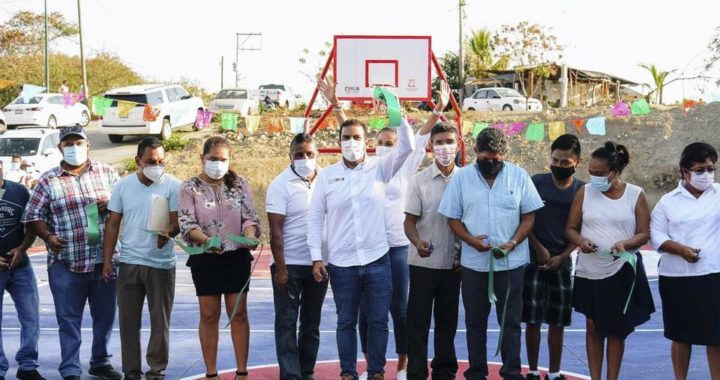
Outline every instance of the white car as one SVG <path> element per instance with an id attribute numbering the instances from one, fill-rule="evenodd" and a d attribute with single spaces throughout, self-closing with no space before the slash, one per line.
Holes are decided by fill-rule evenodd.
<path id="1" fill-rule="evenodd" d="M 287 108 L 295 108 L 297 105 L 297 101 L 300 96 L 294 94 L 293 90 L 289 87 L 281 84 L 268 84 L 259 86 L 259 95 L 260 101 L 264 101 L 267 99 L 279 106 Z"/>
<path id="2" fill-rule="evenodd" d="M 170 138 L 173 129 L 189 125 L 194 125 L 196 121 L 197 111 L 205 109 L 202 99 L 188 93 L 182 86 L 175 85 L 145 84 L 114 89 L 105 93 L 104 97 L 114 100 L 99 123 L 101 133 L 106 134 L 112 143 L 121 143 L 124 136 L 137 135 L 155 135 L 164 140 Z M 117 100 L 136 102 L 136 106 L 124 118 L 118 113 Z M 144 106 L 147 104 L 155 107 L 159 112 L 154 121 L 144 121 Z"/>
<path id="3" fill-rule="evenodd" d="M 22 125 L 46 126 L 52 129 L 62 126 L 74 126 L 79 125 L 86 128 L 90 121 L 90 111 L 86 105 L 78 102 L 71 106 L 65 105 L 63 95 L 58 93 L 45 93 L 33 96 L 26 99 L 21 96 L 15 99 L 2 109 L 5 115 L 7 128 L 12 129 Z"/>
<path id="4" fill-rule="evenodd" d="M 526 103 L 526 99 L 523 95 L 513 89 L 500 87 L 484 88 L 479 89 L 470 97 L 464 99 L 462 107 L 462 111 L 526 111 L 542 111 L 542 105 L 539 100 L 532 98 Z"/>
<path id="5" fill-rule="evenodd" d="M 259 100 L 257 94 L 257 90 L 252 90 L 244 88 L 228 88 L 220 91 L 210 103 L 209 108 L 215 112 L 232 112 L 239 113 L 244 116 L 256 114 L 259 112 Z"/>
<path id="6" fill-rule="evenodd" d="M 0 136 L 0 160 L 2 160 L 3 168 L 8 169 L 13 155 L 18 155 L 34 164 L 33 169 L 41 173 L 58 166 L 63 157 L 62 152 L 56 147 L 59 143 L 59 131 L 47 128 L 23 128 L 21 129 L 9 130 Z"/>

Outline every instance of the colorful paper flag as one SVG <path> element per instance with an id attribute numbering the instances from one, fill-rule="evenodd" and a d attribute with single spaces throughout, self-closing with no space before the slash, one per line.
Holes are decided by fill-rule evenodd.
<path id="1" fill-rule="evenodd" d="M 106 114 L 107 110 L 111 105 L 114 99 L 112 99 L 101 97 L 97 97 L 93 96 L 92 99 L 93 111 L 96 115 L 100 116 L 104 116 Z"/>
<path id="2" fill-rule="evenodd" d="M 543 141 L 545 134 L 545 127 L 543 123 L 531 123 L 528 127 L 525 136 L 528 141 Z"/>
<path id="3" fill-rule="evenodd" d="M 697 101 L 689 99 L 684 99 L 682 108 L 682 112 L 685 116 L 686 115 L 690 108 L 700 105 L 706 104 L 702 101 Z"/>
<path id="4" fill-rule="evenodd" d="M 222 130 L 231 131 L 236 131 L 237 129 L 237 125 L 238 115 L 234 113 L 222 113 L 221 116 L 221 126 Z"/>
<path id="5" fill-rule="evenodd" d="M 117 116 L 120 118 L 127 118 L 137 103 L 128 101 L 118 100 L 117 103 Z"/>
<path id="6" fill-rule="evenodd" d="M 571 119 L 571 124 L 574 126 L 578 133 L 582 133 L 583 131 L 583 127 L 585 126 L 586 122 L 586 120 L 581 118 Z"/>
<path id="7" fill-rule="evenodd" d="M 507 128 L 506 133 L 509 136 L 513 136 L 518 134 L 522 132 L 522 131 L 528 124 L 524 122 L 514 122 L 505 127 Z"/>
<path id="8" fill-rule="evenodd" d="M 386 127 L 388 123 L 388 119 L 384 117 L 379 117 L 377 118 L 371 118 L 368 120 L 368 124 L 370 128 L 376 130 L 380 130 Z"/>
<path id="9" fill-rule="evenodd" d="M 308 118 L 300 117 L 290 117 L 289 119 L 291 132 L 294 134 L 305 133 L 305 129 L 308 121 L 309 120 Z"/>
<path id="10" fill-rule="evenodd" d="M 502 133 L 506 133 L 507 129 L 506 124 L 502 122 L 495 122 L 490 125 L 491 128 L 499 129 L 500 130 L 504 132 Z"/>
<path id="11" fill-rule="evenodd" d="M 67 93 L 63 93 L 63 102 L 66 107 L 73 106 L 77 103 L 85 99 L 84 93 L 80 92 L 79 93 L 75 93 L 65 92 Z"/>
<path id="12" fill-rule="evenodd" d="M 260 116 L 246 116 L 245 119 L 246 129 L 248 130 L 249 134 L 254 134 L 260 124 L 261 118 Z"/>
<path id="13" fill-rule="evenodd" d="M 23 88 L 21 93 L 20 96 L 22 96 L 25 103 L 28 103 L 31 98 L 41 93 L 45 90 L 45 87 L 33 85 L 31 84 L 23 84 Z"/>
<path id="14" fill-rule="evenodd" d="M 213 111 L 208 109 L 198 109 L 196 116 L 195 128 L 199 129 L 203 129 L 209 126 L 211 122 L 213 115 Z"/>
<path id="15" fill-rule="evenodd" d="M 143 115 L 143 121 L 148 122 L 152 122 L 156 121 L 158 116 L 159 116 L 160 110 L 151 106 L 151 105 L 146 104 L 145 106 L 144 104 Z"/>
<path id="16" fill-rule="evenodd" d="M 589 133 L 593 135 L 606 135 L 606 127 L 605 122 L 606 118 L 603 116 L 598 117 L 589 118 L 586 124 L 586 128 Z"/>
<path id="17" fill-rule="evenodd" d="M 631 114 L 630 108 L 627 103 L 626 103 L 622 101 L 617 101 L 616 103 L 610 111 L 610 115 L 617 117 L 627 116 Z"/>
<path id="18" fill-rule="evenodd" d="M 649 114 L 651 112 L 649 106 L 648 102 L 643 98 L 641 98 L 632 103 L 631 108 L 631 113 L 636 116 L 645 115 Z"/>
<path id="19" fill-rule="evenodd" d="M 477 138 L 477 137 L 481 131 L 489 127 L 489 124 L 484 122 L 476 122 L 473 127 L 471 132 L 473 138 Z"/>
<path id="20" fill-rule="evenodd" d="M 565 122 L 561 121 L 556 121 L 554 122 L 550 122 L 548 125 L 548 131 L 550 140 L 553 141 L 563 134 L 565 134 L 566 129 Z"/>
<path id="21" fill-rule="evenodd" d="M 280 133 L 284 131 L 283 123 L 281 118 L 277 117 L 269 120 L 269 123 L 266 129 L 268 133 Z"/>

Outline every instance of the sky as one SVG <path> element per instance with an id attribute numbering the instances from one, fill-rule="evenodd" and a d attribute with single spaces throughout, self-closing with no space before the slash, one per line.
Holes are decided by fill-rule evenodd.
<path id="1" fill-rule="evenodd" d="M 194 80 L 211 92 L 220 90 L 220 59 L 225 56 L 225 87 L 234 85 L 235 75 L 231 67 L 235 59 L 236 33 L 261 32 L 263 38 L 250 40 L 245 46 L 262 50 L 240 54 L 238 67 L 242 77 L 242 84 L 253 88 L 262 83 L 285 83 L 308 98 L 314 84 L 301 72 L 310 73 L 325 60 L 314 54 L 337 34 L 430 35 L 436 57 L 458 49 L 458 9 L 456 0 L 367 0 L 361 1 L 327 0 L 284 1 L 208 0 L 81 0 L 86 49 L 90 55 L 103 50 L 115 53 L 145 78 L 158 81 L 175 81 L 183 77 Z M 663 70 L 677 70 L 675 74 L 686 77 L 698 75 L 707 54 L 706 46 L 719 24 L 720 2 L 687 0 L 669 5 L 647 0 L 552 0 L 538 1 L 526 0 L 504 1 L 466 0 L 464 32 L 482 28 L 494 30 L 505 24 L 515 24 L 524 20 L 549 27 L 565 47 L 564 63 L 574 67 L 605 72 L 641 83 L 651 83 L 651 76 L 638 64 L 651 62 Z M 718 87 L 695 81 L 677 81 L 665 89 L 666 102 L 720 94 Z M 43 0 L 0 0 L 0 23 L 19 10 L 43 11 Z M 77 0 L 48 0 L 49 11 L 60 11 L 68 20 L 77 21 Z M 56 42 L 52 49 L 69 54 L 79 54 L 79 43 L 76 39 Z M 311 51 L 309 63 L 302 66 L 298 61 L 305 47 Z"/>

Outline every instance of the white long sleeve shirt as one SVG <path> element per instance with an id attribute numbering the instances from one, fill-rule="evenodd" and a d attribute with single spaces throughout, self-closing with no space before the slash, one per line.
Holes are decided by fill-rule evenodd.
<path id="1" fill-rule="evenodd" d="M 414 142 L 412 130 L 404 121 L 397 131 L 398 147 L 382 158 L 366 156 L 365 161 L 353 169 L 346 168 L 343 160 L 322 170 L 318 176 L 317 183 L 312 196 L 308 216 L 308 244 L 313 261 L 322 260 L 322 244 L 323 222 L 327 222 L 328 242 L 328 262 L 333 265 L 343 267 L 368 265 L 381 257 L 389 250 L 386 232 L 385 215 L 385 203 L 386 187 L 393 177 L 402 167 L 405 161 L 414 150 Z"/>
<path id="2" fill-rule="evenodd" d="M 660 276 L 677 277 L 700 276 L 720 272 L 720 184 L 715 183 L 698 198 L 689 193 L 681 182 L 676 189 L 664 195 L 654 208 L 651 215 L 651 241 L 661 255 L 658 271 Z M 695 263 L 689 263 L 680 256 L 664 252 L 658 248 L 667 241 L 671 241 L 694 248 L 700 249 L 700 260 Z"/>

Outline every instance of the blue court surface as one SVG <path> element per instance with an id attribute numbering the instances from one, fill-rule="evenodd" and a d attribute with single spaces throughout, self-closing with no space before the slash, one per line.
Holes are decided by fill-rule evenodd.
<path id="1" fill-rule="evenodd" d="M 673 379 L 670 355 L 670 342 L 663 337 L 662 313 L 656 273 L 657 255 L 653 253 L 645 253 L 645 262 L 657 310 L 650 321 L 643 325 L 628 338 L 620 379 Z M 188 256 L 179 252 L 176 294 L 171 326 L 171 351 L 167 379 L 177 379 L 202 375 L 205 371 L 200 350 L 197 330 L 199 315 L 196 299 L 189 269 L 184 265 Z M 273 328 L 274 315 L 271 284 L 266 268 L 267 251 L 257 270 L 251 284 L 248 303 L 251 328 L 250 366 L 273 366 L 276 362 Z M 60 379 L 57 369 L 60 359 L 60 352 L 53 301 L 47 280 L 45 253 L 32 255 L 31 261 L 37 276 L 40 296 L 41 333 L 40 338 L 40 372 L 50 379 Z M 584 316 L 574 313 L 572 326 L 566 330 L 562 369 L 579 374 L 588 375 L 584 340 Z M 16 364 L 13 359 L 20 340 L 18 319 L 11 299 L 5 295 L 2 318 L 2 335 L 5 352 L 11 362 L 7 378 L 14 378 Z M 336 321 L 335 310 L 330 289 L 325 302 L 321 330 L 321 344 L 318 361 L 334 361 L 338 359 L 334 332 Z M 229 370 L 236 368 L 229 331 L 221 331 L 218 358 L 218 369 Z M 696 346 L 690 367 L 689 379 L 709 379 L 704 348 Z M 82 369 L 87 373 L 92 336 L 89 312 L 87 307 L 83 324 L 83 344 L 81 350 Z M 467 359 L 464 313 L 461 307 L 456 344 L 459 359 Z M 111 343 L 112 363 L 119 370 L 121 366 L 119 333 L 116 326 Z M 490 317 L 491 330 L 488 336 L 488 353 L 494 354 L 498 331 L 494 313 Z M 541 368 L 549 365 L 544 342 L 540 359 Z M 394 342 L 391 335 L 388 348 L 388 359 L 395 357 Z M 150 330 L 144 329 L 143 334 L 143 348 L 147 341 Z M 386 372 L 395 374 L 394 364 L 387 363 Z M 489 356 L 488 361 L 499 362 L 501 358 Z M 149 326 L 149 317 L 146 313 L 143 326 Z M 225 325 L 228 317 L 223 317 L 220 324 Z M 523 363 L 527 363 L 523 347 Z M 93 378 L 85 373 L 83 378 Z"/>

